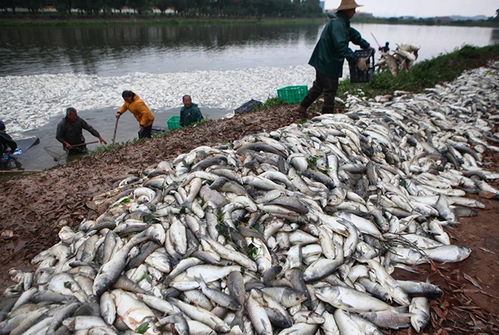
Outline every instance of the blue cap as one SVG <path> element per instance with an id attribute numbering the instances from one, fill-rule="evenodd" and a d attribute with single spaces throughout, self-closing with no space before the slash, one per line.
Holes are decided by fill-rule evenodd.
<path id="1" fill-rule="evenodd" d="M 6 129 L 5 128 L 5 124 L 1 119 L 0 121 L 0 130 Z"/>

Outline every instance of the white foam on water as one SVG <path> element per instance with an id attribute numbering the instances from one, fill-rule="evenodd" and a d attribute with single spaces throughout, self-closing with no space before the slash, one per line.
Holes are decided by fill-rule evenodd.
<path id="1" fill-rule="evenodd" d="M 131 73 L 121 76 L 102 76 L 82 74 L 49 74 L 22 76 L 10 76 L 0 77 L 4 105 L 0 112 L 0 119 L 6 121 L 9 133 L 15 134 L 24 131 L 37 128 L 48 123 L 51 118 L 63 114 L 65 109 L 71 105 L 80 111 L 120 106 L 123 102 L 121 95 L 122 90 L 131 90 L 140 95 L 149 107 L 153 109 L 175 108 L 181 106 L 181 97 L 186 94 L 192 95 L 193 101 L 202 106 L 227 109 L 234 109 L 250 99 L 264 101 L 272 97 L 276 97 L 278 88 L 291 85 L 306 85 L 311 86 L 315 73 L 313 68 L 307 65 L 284 67 L 260 67 L 244 69 L 220 71 L 201 71 L 157 74 L 145 73 Z"/>

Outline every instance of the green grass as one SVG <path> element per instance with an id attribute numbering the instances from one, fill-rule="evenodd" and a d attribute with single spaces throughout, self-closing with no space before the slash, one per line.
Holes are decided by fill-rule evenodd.
<path id="1" fill-rule="evenodd" d="M 485 65 L 489 59 L 499 59 L 499 44 L 491 46 L 479 47 L 465 46 L 451 53 L 442 55 L 416 64 L 408 71 L 403 71 L 395 78 L 387 71 L 375 74 L 369 83 L 354 84 L 347 80 L 341 82 L 338 91 L 338 97 L 343 98 L 348 94 L 360 89 L 363 91 L 367 97 L 392 93 L 396 90 L 404 90 L 413 92 L 417 92 L 421 91 L 425 88 L 432 87 L 439 83 L 456 79 L 463 71 Z"/>
<path id="2" fill-rule="evenodd" d="M 476 47 L 466 46 L 451 53 L 442 55 L 416 64 L 410 71 L 401 72 L 398 77 L 394 77 L 387 71 L 375 74 L 370 83 L 354 84 L 347 80 L 341 82 L 338 91 L 338 97 L 345 98 L 347 94 L 364 95 L 368 97 L 393 93 L 396 90 L 404 90 L 414 92 L 418 92 L 446 81 L 451 81 L 457 78 L 463 71 L 479 67 L 485 65 L 489 60 L 499 60 L 499 44 L 480 48 Z M 90 155 L 96 155 L 103 152 L 114 151 L 121 148 L 144 140 L 135 139 L 128 141 L 99 147 L 94 151 L 90 152 Z M 276 98 L 270 98 L 257 110 L 264 109 L 271 109 L 287 103 L 280 99 Z M 316 163 L 316 158 L 309 156 L 309 164 Z M 168 136 L 170 131 L 153 136 L 156 137 Z M 196 125 L 211 121 L 206 118 L 204 120 L 196 124 Z M 319 104 L 314 103 L 311 110 L 318 108 Z"/>
<path id="3" fill-rule="evenodd" d="M 286 102 L 276 97 L 275 97 L 267 99 L 260 107 L 255 108 L 255 111 L 271 108 L 286 104 Z"/>
<path id="4" fill-rule="evenodd" d="M 439 26 L 468 26 L 491 27 L 499 27 L 499 20 L 490 18 L 487 20 L 472 20 L 454 21 L 450 21 L 440 20 L 436 18 L 423 18 L 415 19 L 417 18 L 408 19 L 393 17 L 392 18 L 366 17 L 355 16 L 352 20 L 353 23 L 383 24 L 406 25 L 416 25 Z"/>

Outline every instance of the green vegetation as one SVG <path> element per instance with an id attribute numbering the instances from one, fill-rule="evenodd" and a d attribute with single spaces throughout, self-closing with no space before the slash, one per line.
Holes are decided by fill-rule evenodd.
<path id="1" fill-rule="evenodd" d="M 115 25 L 137 25 L 141 24 L 160 25 L 210 25 L 257 24 L 261 25 L 296 24 L 319 24 L 325 22 L 326 18 L 323 16 L 307 18 L 257 18 L 253 17 L 235 18 L 223 18 L 217 17 L 213 18 L 201 17 L 193 17 L 161 16 L 156 15 L 144 16 L 122 16 L 80 16 L 58 15 L 39 15 L 35 17 L 29 17 L 3 18 L 0 13 L 0 26 L 60 26 Z"/>
<path id="2" fill-rule="evenodd" d="M 256 261 L 259 252 L 259 248 L 257 247 L 252 243 L 251 242 L 248 246 L 248 255 L 252 260 Z"/>
<path id="3" fill-rule="evenodd" d="M 243 17 L 247 16 L 264 17 L 268 16 L 277 17 L 303 17 L 321 14 L 320 0 L 244 0 L 198 0 L 194 1 L 182 0 L 1 0 L 0 9 L 16 15 L 16 8 L 26 8 L 32 14 L 38 14 L 43 7 L 48 6 L 54 7 L 58 13 L 67 14 L 74 14 L 75 9 L 80 14 L 99 16 L 99 15 L 111 15 L 117 12 L 121 14 L 123 8 L 132 9 L 137 15 L 152 14 L 154 8 L 164 15 L 170 9 L 174 8 L 175 13 L 181 16 Z"/>
<path id="4" fill-rule="evenodd" d="M 255 108 L 255 111 L 271 108 L 285 104 L 286 104 L 286 102 L 276 97 L 275 97 L 267 99 L 260 107 Z"/>
<path id="5" fill-rule="evenodd" d="M 418 63 L 409 71 L 401 72 L 398 77 L 394 77 L 387 71 L 375 74 L 370 83 L 355 84 L 347 80 L 341 82 L 338 91 L 338 97 L 342 98 L 346 98 L 347 94 L 362 94 L 368 97 L 393 93 L 396 90 L 403 90 L 415 92 L 421 91 L 426 88 L 433 87 L 437 84 L 446 81 L 451 81 L 458 77 L 463 71 L 479 67 L 484 65 L 491 60 L 499 60 L 499 45 L 480 47 L 465 46 L 451 53 Z M 132 140 L 98 147 L 95 151 L 89 153 L 95 155 L 105 152 L 111 152 L 123 147 L 134 144 L 148 139 L 138 139 L 136 138 Z M 260 109 L 270 109 L 287 103 L 277 98 L 269 98 Z M 317 157 L 312 156 L 307 158 L 308 163 L 313 166 L 317 166 Z M 223 221 L 223 214 L 219 214 L 216 219 L 221 227 L 217 226 L 218 229 L 224 228 Z M 154 137 L 168 136 L 171 132 L 164 132 Z M 318 104 L 316 103 L 310 107 L 317 108 Z M 124 198 L 123 202 L 128 201 Z"/>
<path id="6" fill-rule="evenodd" d="M 338 97 L 343 98 L 349 93 L 360 89 L 369 97 L 391 93 L 396 90 L 403 90 L 417 92 L 429 87 L 433 87 L 437 84 L 446 81 L 451 81 L 458 77 L 463 71 L 485 65 L 490 59 L 499 59 L 499 45 L 480 47 L 465 46 L 460 49 L 448 54 L 442 55 L 435 58 L 418 63 L 409 70 L 401 72 L 398 77 L 394 77 L 387 71 L 375 74 L 370 83 L 354 84 L 347 80 L 341 82 L 338 91 Z"/>
<path id="7" fill-rule="evenodd" d="M 135 330 L 136 333 L 143 334 L 149 329 L 149 324 L 148 322 L 144 322 L 144 323 L 137 327 Z"/>
<path id="8" fill-rule="evenodd" d="M 89 152 L 89 155 L 95 155 L 106 152 L 111 152 L 126 146 L 149 140 L 145 138 L 141 139 L 137 138 L 134 138 L 130 140 L 125 142 L 120 142 L 112 144 L 103 145 L 98 147 L 93 151 Z M 156 133 L 153 137 L 158 137 L 167 136 L 165 135 L 169 132 L 162 132 L 157 135 Z"/>
<path id="9" fill-rule="evenodd" d="M 358 16 L 354 17 L 352 20 L 353 23 L 360 23 L 383 24 L 394 24 L 417 25 L 435 25 L 458 26 L 471 26 L 494 27 L 499 27 L 499 20 L 497 14 L 495 17 L 491 17 L 486 20 L 453 20 L 442 18 L 437 17 L 429 18 L 403 18 L 399 17 L 383 18 L 374 17 Z"/>

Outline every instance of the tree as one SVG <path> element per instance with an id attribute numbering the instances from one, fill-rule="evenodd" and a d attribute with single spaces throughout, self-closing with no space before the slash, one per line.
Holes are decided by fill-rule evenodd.
<path id="1" fill-rule="evenodd" d="M 156 0 L 155 3 L 155 4 L 159 9 L 161 12 L 161 14 L 164 14 L 166 10 L 167 9 L 173 5 L 173 1 L 171 0 Z"/>
<path id="2" fill-rule="evenodd" d="M 1 8 L 5 9 L 6 10 L 9 8 L 11 8 L 13 14 L 15 14 L 16 7 L 19 5 L 20 5 L 20 0 L 2 0 L 4 1 L 0 1 L 1 5 L 0 3 Z"/>
<path id="3" fill-rule="evenodd" d="M 23 4 L 27 9 L 28 7 L 29 12 L 33 14 L 38 13 L 44 4 L 44 1 L 42 0 L 23 0 Z"/>
<path id="4" fill-rule="evenodd" d="M 320 6 L 320 1 L 318 0 L 305 0 L 303 3 L 304 9 L 307 14 L 318 14 L 322 12 L 322 10 Z"/>
<path id="5" fill-rule="evenodd" d="M 72 4 L 72 0 L 56 0 L 55 3 L 55 7 L 57 11 L 63 13 L 67 13 L 71 14 L 71 11 L 73 7 Z"/>
<path id="6" fill-rule="evenodd" d="M 105 3 L 106 7 L 113 9 L 118 9 L 120 12 L 121 14 L 122 7 L 126 5 L 126 0 L 105 0 Z"/>
<path id="7" fill-rule="evenodd" d="M 132 8 L 136 10 L 138 14 L 142 14 L 144 11 L 148 9 L 148 0 L 128 0 L 128 5 Z"/>
<path id="8" fill-rule="evenodd" d="M 104 5 L 104 1 L 102 0 L 73 0 L 73 7 L 81 10 L 88 14 L 88 13 L 99 14 L 100 10 L 103 9 Z"/>
<path id="9" fill-rule="evenodd" d="M 176 11 L 180 14 L 184 14 L 189 8 L 188 0 L 173 0 L 173 5 Z"/>

